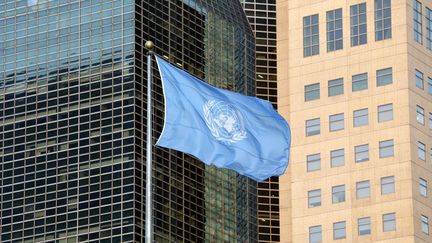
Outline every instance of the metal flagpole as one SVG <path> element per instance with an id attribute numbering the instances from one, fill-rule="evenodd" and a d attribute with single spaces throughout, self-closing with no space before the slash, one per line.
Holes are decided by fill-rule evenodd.
<path id="1" fill-rule="evenodd" d="M 147 41 L 144 46 L 148 49 L 147 56 L 147 124 L 146 157 L 146 209 L 145 230 L 146 234 L 145 241 L 147 243 L 153 243 L 153 227 L 152 216 L 153 212 L 152 201 L 152 142 L 152 97 L 151 93 L 152 91 L 152 59 L 153 49 L 154 45 L 152 41 Z"/>

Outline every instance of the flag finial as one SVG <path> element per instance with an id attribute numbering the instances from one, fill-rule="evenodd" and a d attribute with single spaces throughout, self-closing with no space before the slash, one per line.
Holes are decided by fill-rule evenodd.
<path id="1" fill-rule="evenodd" d="M 146 41 L 145 44 L 145 48 L 149 50 L 149 51 L 153 51 L 152 50 L 154 47 L 154 43 L 151 41 Z"/>

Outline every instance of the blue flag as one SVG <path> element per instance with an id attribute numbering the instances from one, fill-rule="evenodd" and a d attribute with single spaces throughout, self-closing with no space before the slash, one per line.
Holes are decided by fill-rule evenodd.
<path id="1" fill-rule="evenodd" d="M 287 123 L 273 108 L 269 102 L 253 97 L 243 95 L 211 86 L 160 58 L 156 56 L 163 86 L 165 101 L 165 123 L 161 136 L 155 145 L 167 148 L 173 149 L 193 155 L 207 164 L 213 164 L 218 167 L 231 169 L 241 174 L 249 177 L 257 181 L 262 181 L 269 177 L 282 175 L 288 166 L 290 146 L 290 130 Z"/>

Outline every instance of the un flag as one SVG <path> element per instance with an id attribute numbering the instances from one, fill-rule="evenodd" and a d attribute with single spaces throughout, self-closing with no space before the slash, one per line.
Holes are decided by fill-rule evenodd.
<path id="1" fill-rule="evenodd" d="M 165 101 L 165 124 L 161 135 L 156 144 L 158 146 L 177 150 L 193 155 L 207 164 L 213 164 L 218 167 L 232 169 L 257 181 L 262 181 L 269 177 L 282 175 L 288 166 L 290 147 L 290 130 L 286 121 L 275 111 L 270 103 L 257 98 L 243 95 L 211 86 L 156 56 L 156 60 L 159 68 L 163 86 Z"/>

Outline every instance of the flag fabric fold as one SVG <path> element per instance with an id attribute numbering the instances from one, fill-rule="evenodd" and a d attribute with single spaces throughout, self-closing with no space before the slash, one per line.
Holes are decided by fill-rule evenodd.
<path id="1" fill-rule="evenodd" d="M 156 55 L 156 59 L 161 76 L 165 101 L 165 118 L 163 130 L 156 144 L 158 146 L 173 149 L 193 155 L 206 164 L 213 164 L 218 167 L 231 169 L 241 174 L 249 177 L 257 181 L 262 181 L 269 177 L 282 175 L 288 166 L 291 134 L 288 124 L 273 108 L 269 102 L 253 97 L 246 96 L 211 86 L 188 73 L 172 65 Z"/>

